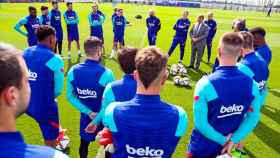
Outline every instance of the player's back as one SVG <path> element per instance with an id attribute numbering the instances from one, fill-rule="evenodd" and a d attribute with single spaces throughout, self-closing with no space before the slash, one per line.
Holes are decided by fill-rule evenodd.
<path id="1" fill-rule="evenodd" d="M 238 68 L 247 75 L 253 78 L 256 82 L 260 83 L 262 82 L 266 82 L 268 79 L 269 75 L 269 71 L 268 66 L 264 60 L 260 57 L 257 56 L 256 53 L 251 53 L 247 55 L 238 63 Z"/>
<path id="2" fill-rule="evenodd" d="M 73 86 L 74 92 L 81 102 L 84 104 L 94 112 L 99 112 L 101 107 L 102 95 L 108 80 L 112 80 L 107 78 L 111 76 L 112 72 L 101 65 L 96 61 L 87 59 L 84 63 L 76 65 L 73 68 L 73 75 L 74 79 L 71 83 Z"/>
<path id="3" fill-rule="evenodd" d="M 161 101 L 159 96 L 155 95 L 150 96 L 137 94 L 133 99 L 127 102 L 119 102 L 113 103 L 106 109 L 105 120 L 105 124 L 109 124 L 111 132 L 112 130 L 114 143 L 117 150 L 113 155 L 112 158 L 127 157 L 135 158 L 142 157 L 155 157 L 170 158 L 172 155 L 180 138 L 185 131 L 187 124 L 187 120 L 185 112 L 181 108 L 170 105 Z"/>
<path id="4" fill-rule="evenodd" d="M 238 70 L 234 65 L 230 67 L 218 67 L 214 73 L 208 76 L 203 77 L 197 84 L 196 88 L 200 90 L 198 96 L 195 96 L 196 101 L 201 99 L 205 99 L 208 109 L 208 116 L 207 116 L 209 124 L 218 132 L 225 136 L 237 130 L 243 120 L 244 117 L 249 110 L 252 102 L 254 98 L 253 89 L 253 80 Z M 221 152 L 216 150 L 221 148 L 222 146 L 211 140 L 207 138 L 196 128 L 192 131 L 191 139 L 191 143 L 189 147 L 191 151 L 198 153 L 202 151 L 208 151 L 211 153 Z M 199 95 L 203 94 L 203 96 Z"/>
<path id="5" fill-rule="evenodd" d="M 114 95 L 114 100 L 120 102 L 127 101 L 131 99 L 135 96 L 136 92 L 137 83 L 136 82 L 132 75 L 125 75 L 122 80 L 113 81 L 110 85 Z"/>
<path id="6" fill-rule="evenodd" d="M 53 108 L 57 107 L 56 106 L 54 90 L 54 72 L 50 69 L 50 64 L 56 56 L 55 55 L 50 48 L 47 47 L 39 44 L 39 45 L 28 48 L 24 51 L 24 55 L 23 56 L 27 65 L 29 73 L 29 81 L 31 89 L 31 97 L 30 102 L 27 113 L 35 117 L 40 117 L 41 113 L 51 114 Z"/>
<path id="7" fill-rule="evenodd" d="M 268 65 L 271 63 L 272 55 L 272 54 L 271 50 L 267 44 L 264 44 L 264 45 L 258 48 L 257 49 L 256 53 L 265 60 Z"/>
<path id="8" fill-rule="evenodd" d="M 0 142 L 1 140 L 0 149 L 0 157 L 3 158 L 67 158 L 69 157 L 65 155 L 60 152 L 53 149 L 49 147 L 38 146 L 25 144 L 24 140 L 19 132 L 0 132 Z"/>

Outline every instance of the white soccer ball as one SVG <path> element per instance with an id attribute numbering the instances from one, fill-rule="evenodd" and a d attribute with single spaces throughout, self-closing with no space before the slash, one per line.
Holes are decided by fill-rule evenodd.
<path id="1" fill-rule="evenodd" d="M 177 66 L 179 70 L 185 68 L 183 64 L 182 63 L 178 63 Z"/>
<path id="2" fill-rule="evenodd" d="M 187 69 L 184 67 L 180 69 L 179 72 L 181 75 L 187 75 Z"/>
<path id="3" fill-rule="evenodd" d="M 180 83 L 181 77 L 179 76 L 175 76 L 173 79 L 174 84 L 176 85 L 180 85 Z"/>
<path id="4" fill-rule="evenodd" d="M 218 156 L 215 158 L 230 158 L 232 157 L 227 154 L 223 154 L 223 155 Z"/>
<path id="5" fill-rule="evenodd" d="M 190 86 L 189 78 L 185 77 L 183 78 L 181 78 L 179 82 L 181 86 Z"/>
<path id="6" fill-rule="evenodd" d="M 173 64 L 170 69 L 170 74 L 174 76 L 178 73 L 178 68 L 176 64 Z"/>

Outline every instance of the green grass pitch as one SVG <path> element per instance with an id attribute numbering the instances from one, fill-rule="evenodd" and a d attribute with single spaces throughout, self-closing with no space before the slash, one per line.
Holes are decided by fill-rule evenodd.
<path id="1" fill-rule="evenodd" d="M 212 63 L 216 54 L 218 39 L 223 33 L 231 30 L 231 25 L 234 18 L 246 18 L 248 27 L 251 28 L 255 26 L 263 26 L 267 31 L 267 41 L 271 47 L 273 52 L 272 64 L 270 66 L 271 73 L 269 83 L 269 95 L 265 105 L 262 110 L 262 117 L 260 122 L 252 134 L 247 138 L 245 147 L 251 157 L 266 158 L 280 158 L 280 84 L 279 80 L 280 74 L 280 42 L 280 15 L 274 15 L 270 18 L 265 17 L 266 13 L 235 11 L 213 10 L 216 19 L 218 23 L 218 31 L 214 41 Z M 208 64 L 203 63 L 201 67 L 202 72 L 187 71 L 192 81 L 192 88 L 188 89 L 175 87 L 171 82 L 167 82 L 162 92 L 161 96 L 165 101 L 182 106 L 187 111 L 190 122 L 186 134 L 181 140 L 173 157 L 175 158 L 184 157 L 186 148 L 193 125 L 192 98 L 194 86 L 196 82 L 201 76 L 203 72 L 209 72 L 211 68 Z M 0 13 L 0 41 L 11 43 L 17 47 L 23 49 L 27 46 L 25 38 L 14 30 L 13 27 L 18 20 L 27 15 L 27 6 L 34 5 L 39 9 L 42 4 L 1 4 Z M 152 6 L 135 5 L 127 4 L 119 4 L 118 6 L 124 8 L 124 13 L 127 18 L 132 24 L 132 26 L 127 27 L 125 37 L 127 45 L 138 47 L 147 46 L 146 28 L 144 19 L 140 20 L 134 19 L 135 15 L 140 14 L 145 18 L 148 11 Z M 68 134 L 71 139 L 71 158 L 77 158 L 79 145 L 79 112 L 71 106 L 66 99 L 65 92 L 59 98 L 60 117 L 62 126 L 68 130 Z M 181 12 L 184 8 L 166 7 L 155 7 L 156 12 L 162 23 L 162 28 L 158 36 L 157 45 L 165 52 L 167 52 L 171 44 L 174 33 L 172 28 L 177 18 L 181 17 Z M 24 116 L 17 120 L 17 129 L 23 133 L 26 141 L 32 144 L 43 144 L 42 137 L 38 125 L 30 117 Z M 111 4 L 101 4 L 100 8 L 106 15 L 106 21 L 104 25 L 104 31 L 106 54 L 110 53 L 112 44 L 113 37 L 111 21 L 111 17 L 113 8 Z M 79 28 L 80 36 L 82 40 L 89 36 L 89 27 L 87 17 L 91 9 L 90 4 L 74 4 L 74 8 L 78 13 L 80 20 Z M 116 62 L 111 60 L 106 60 L 106 65 L 113 70 L 118 80 L 122 75 Z M 201 14 L 205 14 L 210 10 L 206 9 L 193 9 L 189 8 L 192 24 L 194 23 L 197 15 Z M 185 65 L 189 65 L 190 51 L 190 40 L 188 39 L 186 47 L 186 56 L 184 60 Z M 95 142 L 90 147 L 90 152 L 89 157 L 94 157 L 99 147 Z M 179 49 L 177 48 L 174 53 L 169 62 L 171 64 L 178 61 Z M 68 70 L 69 66 L 77 61 L 75 55 L 71 63 L 65 62 L 65 70 Z M 65 55 L 67 54 L 66 43 L 65 39 L 63 47 L 63 51 Z M 60 4 L 61 11 L 65 11 L 65 4 Z M 66 38 L 66 31 L 64 31 L 64 39 Z M 63 21 L 63 26 L 65 29 L 65 24 Z M 206 56 L 204 56 L 204 61 L 206 60 Z M 71 47 L 75 48 L 75 44 Z"/>

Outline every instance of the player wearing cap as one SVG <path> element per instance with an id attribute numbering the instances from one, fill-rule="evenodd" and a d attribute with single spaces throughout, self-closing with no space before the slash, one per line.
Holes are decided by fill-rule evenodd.
<path id="1" fill-rule="evenodd" d="M 259 91 L 257 83 L 237 69 L 236 63 L 242 49 L 243 39 L 238 33 L 225 33 L 220 40 L 218 57 L 220 62 L 220 65 L 214 73 L 199 80 L 196 86 L 194 96 L 194 129 L 191 135 L 187 156 L 189 158 L 212 158 L 222 153 L 226 153 L 230 154 L 233 146 L 245 138 L 256 126 L 260 118 L 260 112 Z"/>
<path id="2" fill-rule="evenodd" d="M 159 49 L 154 47 L 150 47 L 141 50 L 138 52 L 135 60 L 136 64 L 136 70 L 134 74 L 137 82 L 137 94 L 132 100 L 125 102 L 116 102 L 109 105 L 105 112 L 104 121 L 105 125 L 109 128 L 113 135 L 113 143 L 116 150 L 112 156 L 113 158 L 128 157 L 132 158 L 145 157 L 155 157 L 170 158 L 175 150 L 178 142 L 183 134 L 184 134 L 187 127 L 187 116 L 185 112 L 182 108 L 161 101 L 159 94 L 160 94 L 160 90 L 168 77 L 167 65 L 167 57 L 161 53 Z"/>
<path id="3" fill-rule="evenodd" d="M 37 121 L 41 129 L 46 145 L 54 147 L 56 146 L 56 139 L 59 133 L 59 128 L 56 126 L 59 125 L 59 117 L 57 104 L 56 99 L 61 93 L 63 89 L 64 79 L 64 71 L 63 73 L 64 65 L 63 60 L 59 56 L 54 54 L 53 50 L 55 46 L 56 42 L 55 31 L 51 26 L 45 25 L 40 25 L 36 32 L 39 44 L 35 46 L 26 49 L 23 56 L 27 64 L 28 69 L 29 73 L 29 80 L 31 87 L 31 98 L 29 106 L 27 112 L 27 114 Z"/>
<path id="4" fill-rule="evenodd" d="M 68 73 L 67 86 L 67 97 L 70 103 L 75 107 L 81 112 L 80 123 L 80 132 L 81 142 L 79 150 L 80 156 L 82 158 L 87 158 L 88 152 L 88 147 L 90 143 L 95 140 L 95 134 L 90 134 L 85 131 L 86 127 L 99 112 L 101 108 L 102 95 L 107 84 L 113 81 L 114 79 L 112 71 L 106 68 L 99 64 L 100 59 L 102 55 L 102 41 L 95 37 L 89 37 L 84 43 L 84 48 L 86 55 L 86 59 L 84 63 L 76 65 L 71 68 Z M 101 124 L 98 128 L 97 132 L 104 127 Z"/>

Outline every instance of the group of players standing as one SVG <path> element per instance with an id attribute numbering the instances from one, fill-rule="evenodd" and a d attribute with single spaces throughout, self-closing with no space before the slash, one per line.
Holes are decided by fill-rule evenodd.
<path id="1" fill-rule="evenodd" d="M 39 25 L 50 25 L 56 29 L 56 34 L 57 42 L 55 52 L 58 50 L 59 53 L 62 57 L 62 48 L 63 32 L 61 22 L 61 13 L 58 7 L 58 2 L 52 2 L 53 8 L 49 13 L 47 6 L 41 6 L 42 15 L 37 18 L 36 8 L 32 7 L 29 7 L 29 11 L 30 15 L 22 19 L 16 24 L 15 29 L 22 34 L 28 36 L 28 43 L 30 47 L 38 43 L 34 32 Z M 208 63 L 210 62 L 211 54 L 212 41 L 216 33 L 216 28 L 217 24 L 213 17 L 213 13 L 208 13 L 208 20 L 204 20 L 204 16 L 200 15 L 197 22 L 193 27 L 190 32 L 192 44 L 192 54 L 190 68 L 199 69 L 205 46 L 207 45 L 208 57 Z M 189 30 L 191 23 L 188 17 L 189 13 L 188 11 L 184 11 L 181 18 L 176 22 L 173 28 L 176 32 L 171 46 L 168 52 L 168 56 L 171 56 L 178 44 L 180 45 L 180 58 L 179 63 L 182 63 L 184 57 L 185 47 Z M 67 25 L 68 41 L 68 59 L 71 59 L 71 45 L 72 41 L 76 41 L 79 56 L 81 56 L 79 38 L 79 31 L 78 27 L 79 21 L 79 15 L 73 10 L 72 3 L 68 2 L 67 4 L 67 10 L 64 14 L 64 18 Z M 123 15 L 123 9 L 119 8 L 116 8 L 111 20 L 113 25 L 114 39 L 112 52 L 110 58 L 114 57 L 118 48 L 124 48 L 124 42 L 125 30 L 127 23 L 126 19 Z M 98 8 L 97 2 L 92 4 L 92 12 L 88 15 L 88 20 L 90 27 L 90 36 L 98 37 L 104 44 L 103 30 L 102 26 L 106 17 Z M 146 21 L 149 45 L 156 45 L 157 35 L 161 28 L 161 22 L 159 18 L 155 16 L 155 11 L 151 10 Z M 27 33 L 26 33 L 20 29 L 21 26 L 25 26 Z M 195 61 L 196 59 L 196 65 L 194 68 Z"/>
<path id="2" fill-rule="evenodd" d="M 80 127 L 81 144 L 79 150 L 81 158 L 87 158 L 89 143 L 95 140 L 95 136 L 105 126 L 112 134 L 103 134 L 99 143 L 106 146 L 111 145 L 111 151 L 106 153 L 106 157 L 120 158 L 125 157 L 154 157 L 171 158 L 180 138 L 184 135 L 188 124 L 187 114 L 180 106 L 176 106 L 163 102 L 160 97 L 160 91 L 168 77 L 167 63 L 168 57 L 159 49 L 154 46 L 140 49 L 124 47 L 117 52 L 117 58 L 120 66 L 125 75 L 121 80 L 114 81 L 113 72 L 99 63 L 103 50 L 103 42 L 101 38 L 95 37 L 90 37 L 84 41 L 84 47 L 86 59 L 83 63 L 75 65 L 69 70 L 67 80 L 67 100 L 81 112 Z M 259 121 L 261 108 L 267 95 L 267 82 L 269 75 L 268 67 L 271 60 L 271 52 L 265 42 L 265 30 L 259 27 L 246 31 L 242 31 L 238 22 L 234 26 L 234 32 L 225 33 L 220 40 L 217 58 L 218 64 L 212 74 L 205 76 L 197 82 L 194 94 L 194 129 L 191 135 L 186 156 L 188 158 L 214 158 L 223 153 L 232 154 L 232 149 L 236 146 L 236 154 L 243 155 L 242 142 L 253 130 Z M 4 44 L 0 44 L 0 69 L 2 74 L 7 74 L 1 77 L 1 101 L 0 120 L 14 120 L 27 109 L 26 113 L 37 121 L 40 127 L 47 146 L 56 147 L 56 139 L 59 134 L 59 117 L 56 99 L 61 93 L 63 89 L 64 71 L 64 61 L 52 51 L 57 45 L 57 36 L 55 28 L 48 25 L 41 25 L 36 28 L 35 38 L 29 38 L 29 43 L 36 39 L 38 43 L 24 51 L 23 58 L 19 50 Z M 49 157 L 62 158 L 66 156 L 51 149 L 34 146 L 26 146 L 19 133 L 15 131 L 14 121 L 7 121 L 0 124 L 1 128 L 0 139 L 4 146 L 0 145 L 0 155 L 4 157 Z M 199 31 L 201 20 L 199 16 L 197 25 L 192 29 Z M 155 36 L 149 36 L 150 42 L 155 42 Z M 180 30 L 182 24 L 177 24 L 176 28 Z M 30 97 L 29 83 L 32 92 Z M 13 146 L 7 149 L 7 145 Z M 29 82 L 26 81 L 29 75 Z"/>

